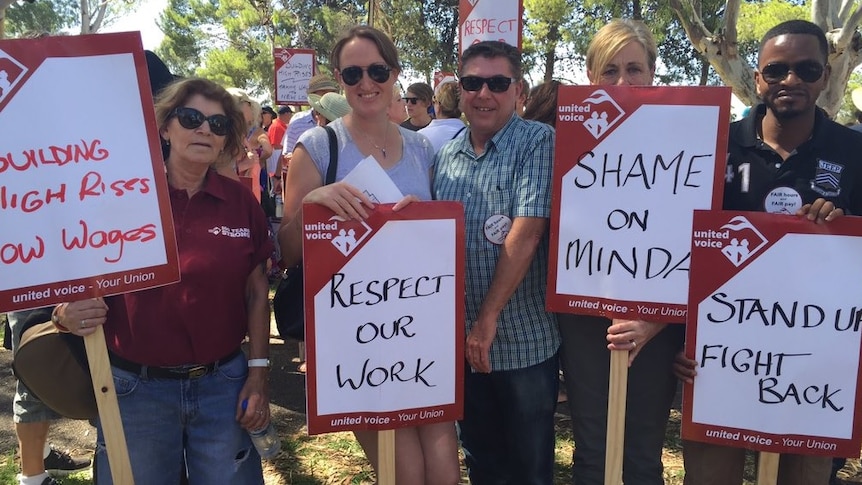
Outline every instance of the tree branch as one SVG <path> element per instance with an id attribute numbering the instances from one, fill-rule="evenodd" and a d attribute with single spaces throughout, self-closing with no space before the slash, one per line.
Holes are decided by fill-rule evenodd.
<path id="1" fill-rule="evenodd" d="M 730 45 L 737 45 L 738 34 L 737 27 L 740 11 L 740 0 L 727 0 L 726 2 L 723 22 L 725 38 Z"/>
<path id="2" fill-rule="evenodd" d="M 812 21 L 826 31 L 832 30 L 829 13 L 829 0 L 812 0 Z"/>
<path id="3" fill-rule="evenodd" d="M 840 8 L 838 13 L 838 17 L 842 24 L 846 24 L 847 19 L 855 3 L 855 0 L 843 0 Z"/>
<path id="4" fill-rule="evenodd" d="M 861 5 L 856 7 L 856 8 L 841 29 L 840 33 L 835 40 L 835 47 L 844 50 L 849 44 L 856 32 L 856 30 L 862 20 L 862 5 Z"/>

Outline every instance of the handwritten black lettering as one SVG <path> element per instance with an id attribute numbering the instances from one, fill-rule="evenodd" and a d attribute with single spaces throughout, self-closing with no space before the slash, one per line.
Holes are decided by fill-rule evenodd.
<path id="1" fill-rule="evenodd" d="M 811 356 L 811 353 L 797 353 L 771 352 L 746 348 L 732 350 L 729 346 L 718 344 L 713 345 L 702 345 L 699 358 L 700 366 L 704 368 L 711 366 L 710 362 L 714 360 L 722 369 L 729 368 L 738 373 L 746 373 L 750 371 L 755 375 L 776 376 L 781 376 L 782 368 L 786 359 Z"/>
<path id="2" fill-rule="evenodd" d="M 642 278 L 648 280 L 659 277 L 665 279 L 679 271 L 687 273 L 689 269 L 687 263 L 690 257 L 690 251 L 681 257 L 676 256 L 666 249 L 658 247 L 642 248 L 632 247 L 630 256 L 616 249 L 601 247 L 596 246 L 593 240 L 583 241 L 577 239 L 566 244 L 565 265 L 566 270 L 583 269 L 589 275 L 600 273 L 612 274 L 617 267 L 623 272 L 628 273 L 633 279 Z M 639 258 L 644 259 L 644 265 L 639 265 Z"/>
<path id="3" fill-rule="evenodd" d="M 819 404 L 822 409 L 830 408 L 832 411 L 839 412 L 843 410 L 844 406 L 838 406 L 833 401 L 835 395 L 841 392 L 841 389 L 830 391 L 828 382 L 822 386 L 812 385 L 806 386 L 800 394 L 798 385 L 793 383 L 789 383 L 784 391 L 775 389 L 780 385 L 778 379 L 773 377 L 762 379 L 759 380 L 759 402 L 766 404 L 781 404 L 790 400 L 791 403 L 795 402 L 798 405 L 808 404 L 809 405 L 815 405 Z"/>
<path id="4" fill-rule="evenodd" d="M 434 365 L 435 361 L 431 361 L 423 365 L 422 358 L 417 358 L 414 370 L 409 371 L 407 375 L 402 377 L 401 373 L 405 370 L 407 364 L 402 361 L 398 361 L 388 366 L 369 367 L 370 363 L 370 359 L 366 359 L 358 376 L 354 378 L 350 377 L 342 377 L 342 364 L 336 365 L 336 377 L 339 388 L 343 388 L 347 386 L 354 390 L 358 390 L 367 385 L 369 387 L 378 387 L 388 382 L 407 382 L 420 383 L 427 387 L 436 387 L 436 384 L 432 384 L 422 375 L 426 372 Z"/>
<path id="5" fill-rule="evenodd" d="M 397 336 L 402 335 L 407 338 L 411 338 L 415 336 L 415 332 L 410 332 L 407 328 L 415 319 L 409 315 L 405 315 L 393 321 L 391 324 L 383 323 L 379 325 L 373 322 L 367 322 L 357 327 L 356 334 L 356 341 L 361 344 L 369 343 L 380 337 L 385 340 L 391 339 Z M 390 327 L 388 333 L 386 327 Z"/>
<path id="6" fill-rule="evenodd" d="M 703 171 L 694 168 L 699 158 L 712 159 L 713 154 L 701 154 L 689 156 L 686 163 L 686 153 L 682 149 L 678 154 L 674 155 L 666 163 L 663 154 L 655 154 L 651 161 L 647 161 L 645 155 L 641 153 L 636 154 L 631 162 L 624 161 L 624 154 L 614 155 L 606 153 L 597 158 L 596 153 L 591 151 L 581 154 L 575 169 L 586 173 L 578 173 L 573 180 L 575 186 L 581 189 L 587 189 L 598 183 L 602 187 L 625 187 L 631 183 L 648 190 L 660 187 L 670 188 L 672 194 L 678 194 L 681 188 L 697 188 L 701 186 L 692 180 Z"/>
<path id="7" fill-rule="evenodd" d="M 344 308 L 354 305 L 374 305 L 394 299 L 406 299 L 433 296 L 441 291 L 444 279 L 454 278 L 453 274 L 399 278 L 394 277 L 383 280 L 373 280 L 366 282 L 361 280 L 350 283 L 345 283 L 346 276 L 342 273 L 334 273 L 330 281 L 330 306 L 333 307 L 337 304 Z"/>

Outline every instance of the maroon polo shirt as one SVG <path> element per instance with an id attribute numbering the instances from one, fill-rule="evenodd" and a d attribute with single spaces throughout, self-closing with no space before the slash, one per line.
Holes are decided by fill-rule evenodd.
<path id="1" fill-rule="evenodd" d="M 108 298 L 108 321 L 104 328 L 109 349 L 127 360 L 150 366 L 167 366 L 210 363 L 228 355 L 239 347 L 247 332 L 246 283 L 249 274 L 272 254 L 274 247 L 269 237 L 266 218 L 259 204 L 251 192 L 239 183 L 210 170 L 206 176 L 203 188 L 189 198 L 186 191 L 170 188 L 170 200 L 178 248 L 181 281 L 175 284 Z"/>

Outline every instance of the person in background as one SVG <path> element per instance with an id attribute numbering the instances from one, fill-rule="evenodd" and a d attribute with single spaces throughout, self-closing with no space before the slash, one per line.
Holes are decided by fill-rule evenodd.
<path id="1" fill-rule="evenodd" d="M 176 484 L 185 462 L 191 484 L 263 485 L 261 461 L 247 431 L 265 428 L 269 421 L 269 287 L 263 266 L 274 248 L 267 234 L 266 218 L 252 194 L 239 183 L 217 173 L 212 166 L 222 153 L 231 160 L 243 153 L 245 118 L 233 96 L 214 82 L 190 77 L 163 88 L 154 105 L 158 131 L 168 153 L 165 166 L 182 278 L 177 283 L 105 298 L 92 298 L 57 305 L 51 318 L 58 329 L 82 336 L 91 335 L 99 325 L 103 325 L 134 481 L 140 484 Z M 97 484 L 112 484 L 103 431 L 99 421 L 96 452 Z M 247 336 L 248 360 L 240 347 Z M 211 230 L 215 228 L 229 228 L 228 232 Z"/>
<path id="2" fill-rule="evenodd" d="M 388 111 L 388 117 L 393 123 L 400 124 L 406 120 L 406 103 L 402 97 L 402 92 L 400 84 L 396 81 L 392 91 L 392 99 Z"/>
<path id="3" fill-rule="evenodd" d="M 466 317 L 464 417 L 459 423 L 461 441 L 471 483 L 478 485 L 493 484 L 548 485 L 553 484 L 555 439 L 554 418 L 558 388 L 558 358 L 559 337 L 556 316 L 544 310 L 548 263 L 548 225 L 554 137 L 553 127 L 521 118 L 514 113 L 521 94 L 522 57 L 515 47 L 499 41 L 486 41 L 473 44 L 462 54 L 460 78 L 462 108 L 469 124 L 468 132 L 443 147 L 437 155 L 433 189 L 437 199 L 463 202 L 466 222 Z"/>
<path id="4" fill-rule="evenodd" d="M 628 381 L 623 464 L 623 482 L 647 485 L 664 484 L 662 454 L 667 423 L 677 384 L 672 372 L 675 353 L 681 348 L 684 337 L 684 326 L 571 314 L 559 314 L 560 332 L 562 339 L 562 360 L 576 451 L 573 458 L 572 480 L 579 485 L 600 485 L 604 483 L 608 393 L 611 351 L 628 351 L 630 365 Z M 642 21 L 615 19 L 597 31 L 588 48 L 586 60 L 588 78 L 593 85 L 643 86 L 652 84 L 658 51 L 652 34 Z M 537 106 L 531 98 L 530 107 Z"/>
<path id="5" fill-rule="evenodd" d="M 414 83 L 409 86 L 403 99 L 406 103 L 406 107 L 408 118 L 401 123 L 401 126 L 412 131 L 417 131 L 427 126 L 432 121 L 432 117 L 429 112 L 434 94 L 432 89 L 427 83 Z"/>
<path id="6" fill-rule="evenodd" d="M 280 182 L 280 163 L 286 131 L 294 111 L 287 105 L 279 107 L 277 117 L 270 128 L 267 132 L 269 142 L 272 147 L 272 153 L 266 160 L 266 172 L 268 177 L 277 177 Z"/>
<path id="7" fill-rule="evenodd" d="M 47 439 L 51 421 L 57 420 L 61 417 L 40 400 L 22 383 L 16 380 L 16 389 L 12 404 L 15 430 L 18 441 L 21 472 L 17 477 L 19 485 L 59 485 L 54 476 L 60 477 L 86 469 L 91 465 L 91 459 L 83 457 L 72 457 L 69 453 L 58 450 L 48 444 Z M 27 310 L 7 313 L 7 317 L 12 337 L 12 352 L 16 350 L 21 339 L 22 327 L 29 316 L 38 310 Z"/>
<path id="8" fill-rule="evenodd" d="M 523 113 L 520 115 L 525 119 L 537 121 L 550 125 L 555 128 L 558 91 L 562 83 L 556 80 L 551 80 L 533 87 L 527 99 L 527 103 Z"/>
<path id="9" fill-rule="evenodd" d="M 312 114 L 317 122 L 318 126 L 322 127 L 350 113 L 351 108 L 346 99 L 343 95 L 336 93 L 328 93 L 322 96 L 318 96 L 313 94 L 308 96 L 308 101 L 313 110 Z"/>
<path id="10" fill-rule="evenodd" d="M 315 128 L 302 135 L 294 150 L 293 165 L 288 172 L 285 217 L 290 219 L 279 229 L 279 239 L 286 268 L 296 264 L 301 258 L 301 207 L 303 203 L 316 203 L 327 207 L 341 217 L 348 219 L 362 219 L 368 216 L 373 204 L 366 195 L 355 187 L 340 181 L 363 159 L 373 155 L 403 194 L 412 194 L 395 206 L 396 210 L 409 200 L 429 200 L 431 196 L 430 180 L 433 163 L 433 151 L 426 138 L 403 128 L 390 121 L 388 114 L 394 84 L 401 70 L 396 47 L 386 34 L 372 27 L 357 25 L 336 42 L 331 54 L 331 65 L 344 90 L 351 112 L 329 124 L 336 134 L 338 142 L 336 183 L 323 185 L 330 159 L 328 135 L 323 128 Z M 453 485 L 458 483 L 460 475 L 454 422 L 441 422 L 397 429 L 395 440 L 396 484 Z M 355 435 L 375 469 L 378 465 L 377 431 L 354 431 Z"/>
<path id="11" fill-rule="evenodd" d="M 266 132 L 260 128 L 260 105 L 249 97 L 245 91 L 237 88 L 229 88 L 228 90 L 234 97 L 239 106 L 244 117 L 243 129 L 246 133 L 243 145 L 245 150 L 239 157 L 233 160 L 219 161 L 216 166 L 219 173 L 236 180 L 242 180 L 252 190 L 259 203 L 264 189 L 260 182 L 263 169 L 262 163 L 271 155 L 273 150 Z"/>
<path id="12" fill-rule="evenodd" d="M 437 114 L 437 118 L 433 119 L 429 125 L 417 132 L 428 137 L 436 153 L 449 141 L 465 131 L 466 127 L 461 118 L 461 111 L 459 106 L 460 98 L 457 82 L 451 81 L 440 84 L 432 101 L 434 110 Z"/>
<path id="13" fill-rule="evenodd" d="M 263 130 L 268 132 L 269 128 L 278 115 L 276 113 L 271 106 L 263 106 L 261 109 L 261 127 Z"/>
<path id="14" fill-rule="evenodd" d="M 765 204 L 770 192 L 779 188 L 798 200 L 796 215 L 814 223 L 827 223 L 847 214 L 862 215 L 862 167 L 858 161 L 862 149 L 862 134 L 831 121 L 815 102 L 828 83 L 832 71 L 828 63 L 829 44 L 823 30 L 815 24 L 801 20 L 791 20 L 779 24 L 767 31 L 761 39 L 754 78 L 756 90 L 760 103 L 754 106 L 747 117 L 730 125 L 727 162 L 730 179 L 726 181 L 722 208 L 726 210 L 771 212 Z M 737 485 L 743 483 L 745 449 L 684 440 L 685 485 Z M 777 480 L 777 485 L 825 485 L 829 483 L 832 466 L 832 458 L 820 456 L 781 454 Z M 690 384 L 695 379 L 697 363 L 680 350 L 675 367 L 678 376 Z M 822 178 L 813 176 L 825 160 L 841 177 Z M 744 165 L 746 177 L 734 175 L 743 173 Z"/>

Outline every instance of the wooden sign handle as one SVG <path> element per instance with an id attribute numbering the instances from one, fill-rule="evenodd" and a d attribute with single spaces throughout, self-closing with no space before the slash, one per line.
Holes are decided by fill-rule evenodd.
<path id="1" fill-rule="evenodd" d="M 776 485 L 778 473 L 780 454 L 776 453 L 761 451 L 759 454 L 758 462 L 757 485 Z"/>
<path id="2" fill-rule="evenodd" d="M 615 350 L 610 352 L 610 367 L 608 401 L 606 444 L 605 475 L 604 485 L 622 485 L 622 477 L 625 428 L 627 385 L 629 350 Z"/>
<path id="3" fill-rule="evenodd" d="M 85 337 L 84 341 L 93 384 L 94 391 L 111 472 L 114 485 L 134 485 L 133 477 L 115 389 L 108 356 L 103 328 L 98 326 L 95 332 Z"/>
<path id="4" fill-rule="evenodd" d="M 378 431 L 378 485 L 396 485 L 395 450 L 395 429 L 391 430 Z"/>

